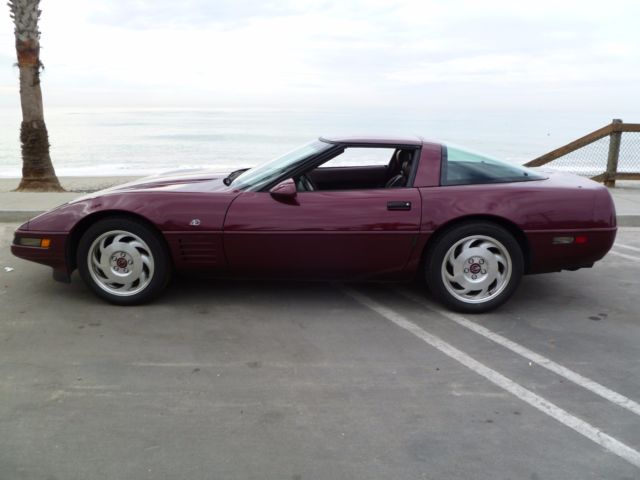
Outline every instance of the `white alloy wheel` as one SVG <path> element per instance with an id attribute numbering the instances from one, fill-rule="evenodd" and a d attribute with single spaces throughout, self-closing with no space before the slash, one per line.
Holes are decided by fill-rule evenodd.
<path id="1" fill-rule="evenodd" d="M 143 239 L 133 233 L 122 230 L 114 230 L 101 233 L 91 244 L 88 251 L 86 260 L 89 273 L 95 284 L 109 294 L 122 297 L 135 295 L 144 290 L 152 280 L 154 273 L 154 257 L 151 249 Z"/>
<path id="2" fill-rule="evenodd" d="M 470 304 L 477 304 L 490 301 L 500 295 L 508 285 L 513 271 L 511 257 L 507 248 L 500 242 L 494 238 L 483 235 L 470 235 L 455 242 L 448 250 L 444 256 L 441 266 L 442 282 L 449 294 L 459 301 Z"/>

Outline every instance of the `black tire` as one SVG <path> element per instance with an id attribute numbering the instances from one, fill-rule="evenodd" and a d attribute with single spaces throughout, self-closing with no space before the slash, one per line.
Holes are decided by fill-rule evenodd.
<path id="1" fill-rule="evenodd" d="M 163 240 L 154 230 L 141 222 L 123 217 L 109 217 L 98 221 L 87 229 L 81 238 L 78 246 L 76 258 L 80 275 L 86 285 L 99 297 L 111 303 L 119 305 L 135 305 L 148 302 L 158 296 L 165 288 L 170 278 L 171 266 L 169 255 Z M 111 282 L 117 276 L 119 282 Z M 90 258 L 89 254 L 91 249 L 93 253 Z"/>
<path id="2" fill-rule="evenodd" d="M 490 311 L 503 304 L 517 289 L 524 271 L 524 260 L 522 250 L 518 242 L 509 231 L 494 223 L 477 221 L 457 225 L 438 236 L 430 247 L 425 258 L 425 275 L 428 287 L 436 299 L 451 309 L 467 313 L 481 313 Z M 481 290 L 469 288 L 469 285 L 476 285 L 476 281 Z"/>

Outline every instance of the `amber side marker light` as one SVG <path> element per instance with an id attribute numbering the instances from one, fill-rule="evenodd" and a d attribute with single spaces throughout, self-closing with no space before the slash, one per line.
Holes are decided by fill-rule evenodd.
<path id="1" fill-rule="evenodd" d="M 573 244 L 582 245 L 587 243 L 588 239 L 586 235 L 580 235 L 578 236 L 561 236 L 553 238 L 552 243 L 558 245 L 564 245 Z"/>
<path id="2" fill-rule="evenodd" d="M 25 246 L 32 247 L 45 248 L 49 248 L 51 245 L 51 239 L 47 238 L 37 238 L 23 237 L 18 240 L 18 244 Z"/>

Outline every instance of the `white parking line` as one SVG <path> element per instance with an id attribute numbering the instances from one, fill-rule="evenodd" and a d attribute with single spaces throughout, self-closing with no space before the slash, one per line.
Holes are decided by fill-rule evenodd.
<path id="1" fill-rule="evenodd" d="M 640 257 L 633 256 L 618 252 L 614 250 L 610 250 L 609 253 L 617 256 L 631 260 L 638 261 L 640 261 Z"/>
<path id="2" fill-rule="evenodd" d="M 430 345 L 513 395 L 592 441 L 640 469 L 640 453 L 632 448 L 581 419 L 575 416 L 474 359 L 467 354 L 461 351 L 413 323 L 400 314 L 378 303 L 372 299 L 354 290 L 343 288 L 344 292 L 358 302 L 400 327 L 406 330 Z"/>
<path id="3" fill-rule="evenodd" d="M 635 251 L 640 252 L 640 248 L 616 242 L 614 246 L 623 248 Z"/>
<path id="4" fill-rule="evenodd" d="M 602 397 L 607 400 L 640 416 L 640 404 L 631 399 L 608 388 L 525 347 L 487 328 L 460 315 L 437 307 L 418 295 L 405 290 L 396 289 L 397 293 L 417 303 L 431 311 L 456 323 L 490 340 L 539 365 Z"/>

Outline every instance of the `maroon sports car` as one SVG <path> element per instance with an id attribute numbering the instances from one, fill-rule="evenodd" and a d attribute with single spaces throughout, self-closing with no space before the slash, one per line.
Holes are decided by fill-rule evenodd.
<path id="1" fill-rule="evenodd" d="M 55 279 L 67 282 L 77 267 L 83 280 L 97 295 L 115 304 L 128 305 L 147 301 L 161 293 L 173 272 L 199 272 L 218 276 L 396 281 L 405 282 L 423 274 L 434 296 L 451 308 L 468 312 L 485 312 L 503 303 L 517 287 L 522 275 L 590 267 L 608 252 L 616 236 L 616 218 L 612 198 L 605 187 L 576 175 L 530 170 L 482 156 L 451 145 L 428 142 L 421 138 L 331 138 L 318 139 L 268 163 L 222 175 L 197 170 L 150 177 L 82 197 L 30 220 L 16 231 L 12 251 L 16 256 L 53 267 Z"/>

